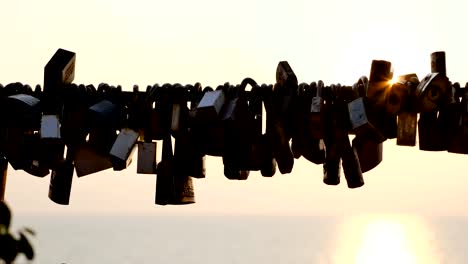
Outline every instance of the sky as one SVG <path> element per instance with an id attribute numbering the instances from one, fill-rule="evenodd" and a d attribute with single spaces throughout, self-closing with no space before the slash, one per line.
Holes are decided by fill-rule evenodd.
<path id="1" fill-rule="evenodd" d="M 324 81 L 326 85 L 333 83 L 352 84 L 362 75 L 368 75 L 373 58 L 391 61 L 396 75 L 415 73 L 422 79 L 430 70 L 430 54 L 435 51 L 446 51 L 448 77 L 463 84 L 467 81 L 468 56 L 464 36 L 468 21 L 464 18 L 468 2 L 458 0 L 436 1 L 397 0 L 389 2 L 365 0 L 349 1 L 336 0 L 326 1 L 221 1 L 217 0 L 131 1 L 100 0 L 64 1 L 45 0 L 41 1 L 5 1 L 1 4 L 0 29 L 2 44 L 0 51 L 0 84 L 18 81 L 32 85 L 43 83 L 43 68 L 58 47 L 76 52 L 75 83 L 94 84 L 105 82 L 130 90 L 135 83 L 143 87 L 157 83 L 200 83 L 204 86 L 215 86 L 228 81 L 235 85 L 250 76 L 259 83 L 274 83 L 278 61 L 287 60 L 301 82 Z M 194 179 L 197 204 L 165 207 L 154 205 L 155 175 L 136 175 L 135 162 L 124 172 L 106 171 L 80 178 L 74 178 L 70 206 L 56 205 L 48 199 L 49 176 L 40 179 L 9 167 L 6 200 L 18 214 L 112 214 L 133 215 L 185 214 L 336 215 L 365 212 L 406 212 L 435 215 L 468 215 L 467 198 L 468 179 L 464 168 L 468 157 L 456 154 L 423 152 L 416 147 L 397 147 L 395 139 L 384 142 L 383 162 L 376 168 L 364 174 L 366 184 L 360 189 L 348 190 L 344 178 L 338 187 L 327 186 L 322 183 L 322 166 L 312 164 L 302 159 L 296 160 L 293 173 L 286 175 L 277 174 L 272 178 L 262 178 L 260 174 L 252 172 L 248 180 L 240 182 L 227 180 L 222 173 L 222 159 L 207 158 L 207 179 Z"/>

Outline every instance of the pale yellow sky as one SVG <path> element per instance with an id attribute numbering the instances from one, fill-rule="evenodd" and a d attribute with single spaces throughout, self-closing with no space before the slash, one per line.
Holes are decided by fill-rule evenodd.
<path id="1" fill-rule="evenodd" d="M 288 60 L 299 80 L 309 82 L 321 79 L 328 83 L 352 84 L 362 75 L 368 75 L 372 58 L 392 61 L 396 75 L 416 72 L 421 79 L 430 71 L 429 54 L 442 49 L 447 52 L 447 68 L 450 79 L 464 84 L 467 80 L 468 57 L 463 36 L 468 23 L 464 18 L 468 3 L 461 1 L 330 1 L 149 1 L 57 1 L 40 1 L 5 1 L 2 5 L 0 34 L 2 41 L 0 52 L 0 83 L 19 81 L 33 85 L 43 82 L 43 67 L 58 47 L 77 52 L 75 82 L 97 84 L 104 81 L 130 89 L 134 83 L 141 85 L 170 82 L 191 83 L 199 81 L 204 85 L 217 85 L 225 82 L 238 83 L 245 77 L 253 77 L 257 82 L 274 83 L 276 64 L 281 60 Z M 57 206 L 47 198 L 49 178 L 40 179 L 10 168 L 6 197 L 17 213 L 49 213 L 64 214 L 87 213 L 152 214 L 207 213 L 240 214 L 336 214 L 372 211 L 468 215 L 466 192 L 468 181 L 464 171 L 467 157 L 455 154 L 421 152 L 418 148 L 398 147 L 394 140 L 388 140 L 384 148 L 384 160 L 380 166 L 365 174 L 366 186 L 356 190 L 348 190 L 344 178 L 338 188 L 322 184 L 322 167 L 303 160 L 296 161 L 293 173 L 289 175 L 276 175 L 270 180 L 252 172 L 247 182 L 228 181 L 222 174 L 222 161 L 218 158 L 208 158 L 207 179 L 195 181 L 197 204 L 183 207 L 158 207 L 154 205 L 155 175 L 136 175 L 134 166 L 120 174 L 109 171 L 74 180 L 70 207 Z"/>

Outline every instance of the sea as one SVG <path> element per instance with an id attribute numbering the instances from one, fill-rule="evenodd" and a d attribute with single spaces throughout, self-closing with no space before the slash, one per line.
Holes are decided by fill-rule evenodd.
<path id="1" fill-rule="evenodd" d="M 23 227 L 31 227 L 36 231 L 36 235 L 30 238 L 36 253 L 34 261 L 28 261 L 22 256 L 18 257 L 14 263 L 141 263 L 202 264 L 266 263 L 270 264 L 343 263 L 409 263 L 413 264 L 450 263 L 468 263 L 468 218 L 460 217 L 427 217 L 399 214 L 366 214 L 347 216 L 271 216 L 222 215 L 122 216 L 118 215 L 92 216 L 15 216 L 12 228 L 13 232 Z"/>

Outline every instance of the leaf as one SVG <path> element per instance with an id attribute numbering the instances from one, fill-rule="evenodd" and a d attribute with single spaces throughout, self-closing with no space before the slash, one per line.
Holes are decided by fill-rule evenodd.
<path id="1" fill-rule="evenodd" d="M 36 234 L 36 233 L 33 229 L 28 227 L 24 227 L 23 230 L 25 232 L 33 236 L 37 235 Z"/>
<path id="2" fill-rule="evenodd" d="M 28 260 L 32 260 L 34 257 L 34 251 L 29 241 L 25 235 L 21 232 L 20 233 L 20 239 L 18 242 L 18 251 L 24 253 L 26 257 Z"/>

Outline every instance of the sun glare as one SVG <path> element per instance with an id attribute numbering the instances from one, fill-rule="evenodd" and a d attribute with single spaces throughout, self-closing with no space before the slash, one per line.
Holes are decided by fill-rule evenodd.
<path id="1" fill-rule="evenodd" d="M 421 219 L 416 217 L 387 215 L 383 216 L 363 216 L 346 219 L 338 230 L 336 250 L 333 255 L 333 263 L 378 264 L 392 263 L 407 264 L 419 264 L 440 263 L 439 255 L 431 233 Z"/>

